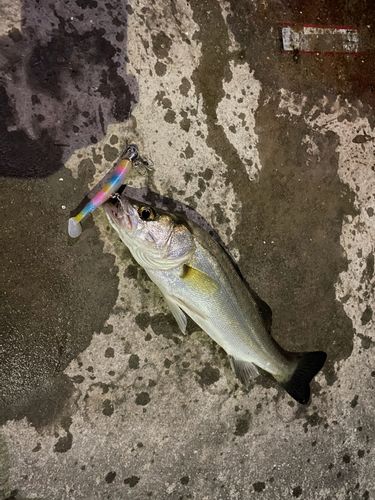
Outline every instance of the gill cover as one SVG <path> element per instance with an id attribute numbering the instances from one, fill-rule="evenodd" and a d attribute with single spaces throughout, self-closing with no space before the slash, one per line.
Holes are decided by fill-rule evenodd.
<path id="1" fill-rule="evenodd" d="M 166 270 L 181 266 L 191 258 L 196 249 L 193 236 L 188 227 L 183 224 L 173 216 L 167 213 L 160 213 L 151 207 L 139 203 L 123 196 L 116 204 L 106 204 L 105 209 L 108 219 L 139 264 L 146 269 Z"/>
<path id="2" fill-rule="evenodd" d="M 146 227 L 142 229 L 146 235 L 147 241 L 143 240 L 143 244 L 139 244 L 139 240 L 135 245 L 128 245 L 135 259 L 146 269 L 153 269 L 166 270 L 178 267 L 190 260 L 195 250 L 195 245 L 192 235 L 187 227 L 183 225 L 176 225 L 172 222 L 171 230 L 167 232 L 165 227 L 157 227 L 159 222 L 157 218 L 155 220 L 146 222 Z M 135 232 L 135 239 L 137 235 Z"/>

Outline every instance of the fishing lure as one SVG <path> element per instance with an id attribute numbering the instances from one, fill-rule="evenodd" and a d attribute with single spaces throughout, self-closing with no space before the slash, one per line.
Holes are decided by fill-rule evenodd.
<path id="1" fill-rule="evenodd" d="M 126 150 L 122 159 L 118 165 L 115 171 L 106 184 L 96 195 L 83 209 L 78 215 L 69 219 L 68 228 L 68 233 L 70 237 L 75 238 L 79 236 L 82 232 L 82 228 L 81 223 L 83 219 L 106 201 L 123 185 L 131 170 L 132 166 L 144 165 L 148 169 L 152 169 L 152 166 L 146 161 L 139 157 L 138 148 L 136 145 L 130 145 Z"/>

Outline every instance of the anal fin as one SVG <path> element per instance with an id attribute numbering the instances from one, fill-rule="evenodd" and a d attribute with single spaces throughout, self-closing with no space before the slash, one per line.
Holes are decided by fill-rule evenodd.
<path id="1" fill-rule="evenodd" d="M 229 359 L 232 370 L 234 371 L 238 379 L 247 387 L 252 379 L 258 376 L 259 372 L 257 368 L 253 363 L 239 359 L 229 355 Z"/>
<path id="2" fill-rule="evenodd" d="M 179 306 L 173 299 L 168 297 L 165 294 L 164 297 L 182 333 L 185 334 L 186 332 L 187 320 L 186 316 Z"/>

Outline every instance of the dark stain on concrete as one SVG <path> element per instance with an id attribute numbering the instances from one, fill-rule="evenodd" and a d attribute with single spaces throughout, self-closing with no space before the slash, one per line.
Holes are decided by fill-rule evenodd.
<path id="1" fill-rule="evenodd" d="M 306 434 L 308 431 L 308 427 L 315 427 L 320 425 L 323 421 L 324 420 L 322 416 L 321 416 L 316 412 L 315 412 L 310 415 L 308 414 L 304 414 L 304 417 L 305 421 L 303 425 L 304 431 Z M 301 415 L 303 411 L 304 412 L 305 408 L 298 408 L 297 415 L 297 417 Z"/>
<path id="2" fill-rule="evenodd" d="M 41 444 L 39 441 L 36 446 L 32 449 L 32 453 L 33 451 L 34 453 L 40 451 L 41 449 Z"/>
<path id="3" fill-rule="evenodd" d="M 124 273 L 124 277 L 130 279 L 136 280 L 138 277 L 138 272 L 139 266 L 137 265 L 130 264 L 126 269 Z"/>
<path id="4" fill-rule="evenodd" d="M 61 423 L 61 424 L 63 428 L 66 432 L 66 436 L 64 436 L 60 437 L 56 444 L 54 446 L 54 451 L 58 453 L 64 453 L 71 449 L 72 444 L 73 440 L 73 436 L 70 432 L 69 429 L 72 423 L 72 419 L 69 417 L 63 417 Z"/>
<path id="5" fill-rule="evenodd" d="M 151 399 L 150 398 L 149 393 L 145 392 L 141 392 L 141 393 L 137 395 L 135 402 L 136 404 L 141 406 L 145 406 L 149 403 Z"/>
<path id="6" fill-rule="evenodd" d="M 188 159 L 192 158 L 194 155 L 194 151 L 192 147 L 191 148 L 190 143 L 188 143 L 188 146 L 184 149 L 185 158 Z"/>
<path id="7" fill-rule="evenodd" d="M 100 383 L 96 384 L 102 389 L 102 394 L 106 394 L 108 393 L 110 388 L 108 384 L 98 382 Z"/>
<path id="8" fill-rule="evenodd" d="M 374 254 L 372 253 L 370 253 L 367 258 L 366 261 L 366 267 L 363 275 L 364 279 L 370 280 L 373 278 L 374 274 Z"/>
<path id="9" fill-rule="evenodd" d="M 308 132 L 304 125 L 303 117 L 290 120 L 285 116 L 275 120 L 276 106 L 270 102 L 268 106 L 260 106 L 257 115 L 257 131 L 259 135 L 259 153 L 263 167 L 257 184 L 252 183 L 247 191 L 246 207 L 243 211 L 243 223 L 236 235 L 244 246 L 250 242 L 251 246 L 247 258 L 239 263 L 245 276 L 252 275 L 251 282 L 256 290 L 271 307 L 274 314 L 273 335 L 285 349 L 299 351 L 319 349 L 328 351 L 328 361 L 324 370 L 330 384 L 335 380 L 333 365 L 335 361 L 348 357 L 352 351 L 353 330 L 352 323 L 336 299 L 334 287 L 339 278 L 339 274 L 347 268 L 347 263 L 340 244 L 340 238 L 344 214 L 355 215 L 352 195 L 337 175 L 338 157 L 336 150 L 338 139 L 335 134 L 327 133 L 316 138 L 320 151 L 319 156 L 311 157 L 306 154 L 305 147 L 301 147 L 302 139 Z"/>
<path id="10" fill-rule="evenodd" d="M 36 178 L 51 174 L 61 167 L 62 149 L 54 144 L 54 141 L 48 130 L 43 130 L 38 140 L 31 139 L 24 130 L 16 130 L 8 131 L 7 128 L 15 125 L 15 118 L 6 89 L 0 85 L 0 175 L 3 176 L 29 178 Z"/>
<path id="11" fill-rule="evenodd" d="M 189 92 L 191 88 L 191 84 L 189 80 L 185 77 L 183 77 L 181 81 L 181 86 L 180 84 L 179 89 L 181 93 L 184 97 L 187 97 Z"/>
<path id="12" fill-rule="evenodd" d="M 171 109 L 172 105 L 172 103 L 170 99 L 165 97 L 162 100 L 162 105 L 164 109 Z"/>
<path id="13" fill-rule="evenodd" d="M 85 9 L 87 8 L 92 9 L 96 8 L 98 6 L 98 2 L 95 0 L 76 0 L 76 3 L 80 8 Z"/>
<path id="14" fill-rule="evenodd" d="M 366 350 L 372 347 L 375 343 L 372 339 L 371 337 L 358 333 L 357 335 L 361 340 L 361 347 Z"/>
<path id="15" fill-rule="evenodd" d="M 1 235 L 2 263 L 0 274 L 1 286 L 5 299 L 1 301 L 1 325 L 0 394 L 1 398 L 0 423 L 26 417 L 37 429 L 70 411 L 65 402 L 75 394 L 73 380 L 61 373 L 70 362 L 89 345 L 94 332 L 100 332 L 117 299 L 118 279 L 115 272 L 114 257 L 103 253 L 103 245 L 99 238 L 99 233 L 90 220 L 85 223 L 82 236 L 76 240 L 69 240 L 67 233 L 68 210 L 62 210 L 62 205 L 74 206 L 85 194 L 85 186 L 77 185 L 69 170 L 63 169 L 59 173 L 44 180 L 26 180 L 3 179 L 0 188 L 1 209 L 4 219 Z"/>
<path id="16" fill-rule="evenodd" d="M 132 354 L 130 357 L 128 362 L 129 366 L 130 369 L 134 370 L 139 368 L 139 364 L 140 360 L 139 361 L 139 356 L 135 354 Z"/>
<path id="17" fill-rule="evenodd" d="M 237 436 L 241 436 L 241 437 L 248 433 L 248 432 L 250 428 L 251 419 L 251 415 L 249 411 L 246 411 L 244 415 L 238 417 L 236 423 L 236 428 L 234 434 Z"/>
<path id="18" fill-rule="evenodd" d="M 371 307 L 372 306 L 368 305 L 362 315 L 361 320 L 362 325 L 366 325 L 367 324 L 371 321 L 373 316 L 373 312 Z"/>
<path id="19" fill-rule="evenodd" d="M 184 179 L 186 184 L 188 184 L 193 178 L 193 177 L 192 173 L 188 172 L 185 172 L 184 175 Z"/>
<path id="20" fill-rule="evenodd" d="M 199 377 L 198 381 L 199 385 L 203 388 L 206 386 L 210 386 L 216 382 L 220 379 L 220 372 L 218 368 L 213 368 L 209 363 L 205 363 L 205 367 L 200 371 L 196 371 L 196 372 Z"/>
<path id="21" fill-rule="evenodd" d="M 165 98 L 166 92 L 164 91 L 157 91 L 157 92 L 154 99 L 160 107 L 163 103 L 163 99 Z"/>
<path id="22" fill-rule="evenodd" d="M 302 494 L 302 490 L 301 486 L 297 486 L 293 488 L 292 493 L 293 497 L 299 498 Z"/>
<path id="23" fill-rule="evenodd" d="M 114 412 L 114 407 L 113 402 L 109 399 L 107 399 L 103 401 L 103 407 L 102 411 L 103 415 L 110 417 Z"/>
<path id="24" fill-rule="evenodd" d="M 168 110 L 164 116 L 164 120 L 168 123 L 173 124 L 171 123 L 175 123 L 176 115 L 176 114 L 173 110 L 169 109 Z"/>
<path id="25" fill-rule="evenodd" d="M 111 145 L 106 144 L 103 149 L 104 157 L 106 161 L 111 162 L 115 161 L 118 157 L 119 156 L 119 152 L 117 148 L 113 147 L 109 146 Z"/>
<path id="26" fill-rule="evenodd" d="M 13 27 L 8 31 L 8 35 L 14 42 L 18 42 L 19 41 L 23 38 L 21 33 L 17 28 Z"/>
<path id="27" fill-rule="evenodd" d="M 82 160 L 81 160 L 79 164 L 78 165 L 78 173 L 81 186 L 82 185 L 87 185 L 93 181 L 95 172 L 95 166 L 93 162 L 90 158 L 86 158 Z"/>
<path id="28" fill-rule="evenodd" d="M 156 34 L 151 35 L 152 39 L 153 51 L 157 58 L 162 59 L 168 57 L 172 42 L 171 38 L 163 31 L 160 31 Z"/>
<path id="29" fill-rule="evenodd" d="M 34 178 L 47 176 L 57 171 L 76 149 L 98 141 L 104 133 L 109 123 L 126 120 L 137 101 L 138 90 L 136 78 L 123 73 L 126 63 L 126 42 L 112 39 L 114 17 L 107 3 L 101 8 L 100 15 L 82 16 L 82 9 L 89 8 L 96 13 L 97 2 L 80 1 L 81 5 L 73 2 L 61 2 L 52 6 L 46 2 L 24 4 L 22 37 L 0 37 L 0 46 L 3 57 L 0 64 L 0 69 L 13 77 L 4 80 L 4 85 L 0 94 L 1 124 L 0 129 L 0 173 L 5 176 Z M 126 35 L 126 10 L 123 2 L 115 0 L 111 3 L 117 12 L 116 23 Z"/>
<path id="30" fill-rule="evenodd" d="M 167 339 L 173 340 L 174 344 L 178 344 L 182 341 L 175 335 L 178 333 L 178 328 L 176 324 L 175 320 L 172 314 L 167 314 L 159 313 L 153 316 L 152 317 L 148 311 L 139 314 L 134 318 L 137 324 L 144 332 L 148 326 L 151 326 L 156 335 L 161 335 Z"/>
<path id="31" fill-rule="evenodd" d="M 202 43 L 200 64 L 193 72 L 192 78 L 197 94 L 202 95 L 203 109 L 206 115 L 206 123 L 208 131 L 206 142 L 227 165 L 229 169 L 246 172 L 244 166 L 239 157 L 236 149 L 229 141 L 221 125 L 218 124 L 216 110 L 219 103 L 225 95 L 223 88 L 223 81 L 228 78 L 230 79 L 229 62 L 233 56 L 228 52 L 229 41 L 227 27 L 222 15 L 219 3 L 213 0 L 202 2 L 198 0 L 192 0 L 190 4 L 193 11 L 193 19 L 199 26 L 199 32 L 194 33 L 194 37 Z"/>
<path id="32" fill-rule="evenodd" d="M 74 395 L 74 386 L 70 379 L 65 375 L 61 374 L 39 384 L 38 388 L 35 387 L 34 370 L 30 370 L 28 366 L 24 367 L 16 367 L 20 369 L 14 373 L 14 367 L 9 367 L 9 363 L 5 363 L 5 367 L 2 366 L 0 374 L 2 387 L 0 409 L 0 421 L 1 425 L 5 424 L 8 420 L 20 420 L 26 416 L 28 420 L 37 430 L 41 429 L 46 425 L 57 420 L 62 416 L 68 414 L 72 411 L 72 407 L 68 403 Z M 12 398 L 7 397 L 8 393 L 16 392 L 16 397 Z M 26 386 L 30 387 L 30 393 L 21 391 Z M 20 382 L 16 376 L 19 374 L 24 377 Z M 4 381 L 9 385 L 4 387 Z M 38 372 L 41 366 L 37 366 Z M 7 367 L 13 371 L 7 370 Z"/>
<path id="33" fill-rule="evenodd" d="M 164 367 L 168 369 L 169 369 L 172 364 L 172 361 L 170 359 L 166 358 L 164 361 Z"/>
<path id="34" fill-rule="evenodd" d="M 110 471 L 110 473 L 109 471 L 105 477 L 105 481 L 109 484 L 111 483 L 115 480 L 116 474 L 116 472 L 112 471 Z"/>
<path id="35" fill-rule="evenodd" d="M 180 478 L 180 480 L 181 484 L 186 485 L 189 483 L 189 476 L 184 476 Z"/>
<path id="36" fill-rule="evenodd" d="M 185 132 L 189 132 L 191 124 L 191 122 L 190 118 L 187 117 L 187 113 L 186 114 L 186 116 L 183 116 L 185 113 L 182 112 L 180 113 L 183 117 L 181 121 L 180 119 L 180 126 Z"/>
<path id="37" fill-rule="evenodd" d="M 210 168 L 206 168 L 204 172 L 198 174 L 206 181 L 208 181 L 212 179 L 213 175 L 213 170 Z"/>
<path id="38" fill-rule="evenodd" d="M 64 453 L 71 449 L 73 440 L 73 438 L 72 434 L 68 431 L 66 436 L 60 437 L 56 444 L 54 446 L 54 451 L 58 453 Z"/>
<path id="39" fill-rule="evenodd" d="M 161 77 L 165 75 L 167 70 L 167 66 L 163 63 L 159 61 L 158 60 L 154 67 L 155 71 L 157 76 Z"/>
<path id="40" fill-rule="evenodd" d="M 114 358 L 114 349 L 112 347 L 108 347 L 105 352 L 105 357 L 108 358 Z"/>
<path id="41" fill-rule="evenodd" d="M 260 481 L 258 482 L 253 483 L 253 487 L 255 491 L 255 492 L 262 493 L 266 486 L 267 485 L 263 482 Z"/>
<path id="42" fill-rule="evenodd" d="M 125 479 L 124 482 L 124 484 L 126 484 L 130 486 L 131 488 L 135 487 L 138 483 L 140 479 L 140 477 L 134 476 L 134 475 L 130 477 Z"/>
<path id="43" fill-rule="evenodd" d="M 357 395 L 355 395 L 355 396 L 351 402 L 350 405 L 353 409 L 354 408 L 357 406 L 358 402 L 358 400 L 359 396 Z"/>
<path id="44" fill-rule="evenodd" d="M 198 186 L 202 193 L 204 193 L 206 189 L 206 185 L 203 179 L 201 178 L 199 178 L 198 181 Z"/>

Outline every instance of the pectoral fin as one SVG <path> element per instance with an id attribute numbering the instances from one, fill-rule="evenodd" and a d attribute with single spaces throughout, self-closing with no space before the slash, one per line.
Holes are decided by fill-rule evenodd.
<path id="1" fill-rule="evenodd" d="M 178 304 L 171 298 L 164 295 L 164 297 L 167 303 L 170 308 L 173 315 L 182 333 L 185 334 L 186 332 L 187 320 L 186 316 L 183 312 Z"/>
<path id="2" fill-rule="evenodd" d="M 229 359 L 232 369 L 235 373 L 239 380 L 247 387 L 252 379 L 259 375 L 259 372 L 257 368 L 253 363 L 242 360 L 229 355 Z"/>
<path id="3" fill-rule="evenodd" d="M 180 276 L 184 283 L 192 288 L 196 291 L 202 293 L 208 294 L 212 294 L 216 292 L 219 288 L 219 284 L 216 280 L 212 278 L 207 274 L 195 268 L 185 264 L 183 267 L 182 272 Z"/>

